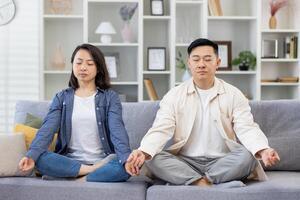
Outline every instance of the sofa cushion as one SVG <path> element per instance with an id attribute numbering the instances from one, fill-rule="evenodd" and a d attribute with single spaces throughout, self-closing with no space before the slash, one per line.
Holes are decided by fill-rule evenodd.
<path id="1" fill-rule="evenodd" d="M 32 141 L 35 137 L 38 130 L 39 129 L 32 128 L 32 127 L 21 124 L 16 124 L 14 130 L 15 133 L 23 133 L 25 137 L 26 148 L 29 149 L 30 145 L 31 145 Z M 58 134 L 55 134 L 52 142 L 49 147 L 50 152 L 51 151 L 54 151 L 56 143 L 57 135 Z"/>
<path id="2" fill-rule="evenodd" d="M 29 113 L 27 113 L 26 116 L 25 120 L 24 125 L 29 126 L 33 128 L 39 129 L 41 127 L 42 123 L 43 122 L 41 118 L 35 116 Z"/>
<path id="3" fill-rule="evenodd" d="M 294 172 L 268 172 L 267 174 L 270 180 L 263 182 L 257 182 L 247 183 L 247 186 L 245 187 L 227 189 L 215 188 L 203 188 L 196 186 L 174 186 L 158 185 L 149 187 L 147 191 L 147 200 L 197 200 L 220 200 L 218 199 L 227 200 L 284 200 L 291 200 L 300 199 L 300 173 Z"/>
<path id="4" fill-rule="evenodd" d="M 300 152 L 299 154 L 300 148 L 300 136 L 298 137 L 273 137 L 269 138 L 269 142 L 270 146 L 274 148 L 278 153 L 280 157 L 280 162 L 274 166 L 266 168 L 268 169 L 266 170 L 282 170 L 291 171 L 295 170 L 296 171 L 300 170 Z"/>
<path id="5" fill-rule="evenodd" d="M 157 110 L 158 110 L 159 106 L 159 102 L 142 102 L 138 103 L 124 103 L 122 104 L 123 108 L 123 118 L 127 132 L 128 132 L 130 143 L 131 148 L 134 149 L 138 148 L 140 144 L 140 142 L 143 137 L 151 127 L 155 118 Z"/>
<path id="6" fill-rule="evenodd" d="M 21 172 L 18 167 L 18 164 L 22 157 L 25 156 L 26 150 L 24 139 L 24 135 L 22 134 L 0 134 L 0 175 L 1 177 L 10 176 L 25 176 L 31 173 L 32 172 L 25 173 Z"/>
<path id="7" fill-rule="evenodd" d="M 299 160 L 300 156 L 299 149 L 300 151 L 300 123 L 297 122 L 300 120 L 300 101 L 296 100 L 275 100 L 271 101 L 253 101 L 250 103 L 251 107 L 251 111 L 254 117 L 254 121 L 257 122 L 262 130 L 268 138 L 270 146 L 277 150 L 282 160 L 276 165 L 266 169 L 269 170 L 300 170 L 300 164 Z"/>
<path id="8" fill-rule="evenodd" d="M 137 182 L 131 183 L 127 182 L 123 183 L 106 183 L 86 182 L 70 181 L 54 180 L 50 181 L 44 180 L 37 178 L 11 177 L 13 178 L 0 178 L 0 199 L 37 200 L 94 200 L 138 200 L 142 200 L 146 198 L 146 184 L 142 182 Z"/>
<path id="9" fill-rule="evenodd" d="M 23 101 L 19 101 L 16 103 L 15 112 L 14 123 L 24 124 L 25 122 L 27 113 L 29 113 L 33 115 L 42 119 L 45 117 L 49 110 L 50 102 L 48 101 L 31 101 L 21 100 Z"/>

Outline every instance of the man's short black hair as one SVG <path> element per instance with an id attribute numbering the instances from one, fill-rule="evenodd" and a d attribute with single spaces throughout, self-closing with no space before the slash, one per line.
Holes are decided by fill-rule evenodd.
<path id="1" fill-rule="evenodd" d="M 218 57 L 218 45 L 214 42 L 210 40 L 203 38 L 199 38 L 195 40 L 189 45 L 189 46 L 187 50 L 188 54 L 189 55 L 190 55 L 193 49 L 199 46 L 209 46 L 213 47 L 215 53 Z"/>

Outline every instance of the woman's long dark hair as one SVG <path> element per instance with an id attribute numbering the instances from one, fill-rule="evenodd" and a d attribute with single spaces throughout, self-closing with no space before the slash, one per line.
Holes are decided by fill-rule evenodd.
<path id="1" fill-rule="evenodd" d="M 100 49 L 92 45 L 88 44 L 84 44 L 77 46 L 72 55 L 71 60 L 72 65 L 73 65 L 74 59 L 77 52 L 82 49 L 88 51 L 92 57 L 96 66 L 97 70 L 97 74 L 95 78 L 95 82 L 96 86 L 97 87 L 101 89 L 107 89 L 111 87 L 110 83 L 110 79 L 108 71 L 106 65 L 103 53 L 100 50 Z M 74 89 L 80 88 L 79 87 L 78 81 L 74 74 L 72 69 L 71 77 L 70 78 L 69 83 L 68 85 Z"/>

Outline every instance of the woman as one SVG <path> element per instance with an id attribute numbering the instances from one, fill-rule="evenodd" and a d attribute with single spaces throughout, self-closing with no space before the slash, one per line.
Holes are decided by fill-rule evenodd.
<path id="1" fill-rule="evenodd" d="M 56 177 L 74 177 L 86 176 L 86 181 L 99 182 L 115 182 L 126 181 L 129 177 L 124 168 L 127 164 L 126 161 L 131 151 L 129 145 L 128 136 L 122 118 L 122 107 L 117 94 L 110 89 L 110 82 L 108 72 L 102 52 L 96 47 L 89 44 L 82 44 L 75 49 L 71 57 L 72 71 L 68 88 L 56 94 L 53 100 L 48 113 L 43 123 L 31 145 L 25 157 L 20 160 L 19 166 L 22 171 L 28 171 L 36 167 L 41 174 Z M 48 147 L 57 131 L 58 135 L 55 152 L 51 152 L 47 151 Z"/>

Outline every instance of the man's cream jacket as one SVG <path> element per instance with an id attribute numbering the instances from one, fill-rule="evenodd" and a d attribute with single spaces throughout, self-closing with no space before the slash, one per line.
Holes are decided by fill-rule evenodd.
<path id="1" fill-rule="evenodd" d="M 160 102 L 160 108 L 157 113 L 156 118 L 151 129 L 147 133 L 142 140 L 139 149 L 153 157 L 158 153 L 162 151 L 168 141 L 172 138 L 173 142 L 166 150 L 176 155 L 186 143 L 191 133 L 194 124 L 199 103 L 199 99 L 192 79 L 187 81 L 169 91 Z M 209 103 L 211 120 L 216 126 L 219 132 L 224 139 L 229 149 L 233 149 L 242 144 L 254 155 L 259 151 L 266 148 L 269 148 L 268 141 L 266 137 L 259 127 L 253 120 L 248 100 L 245 97 L 240 91 L 240 90 L 220 79 L 215 78 L 216 89 Z M 266 176 L 259 162 L 253 174 L 253 178 L 261 180 L 266 180 Z"/>

